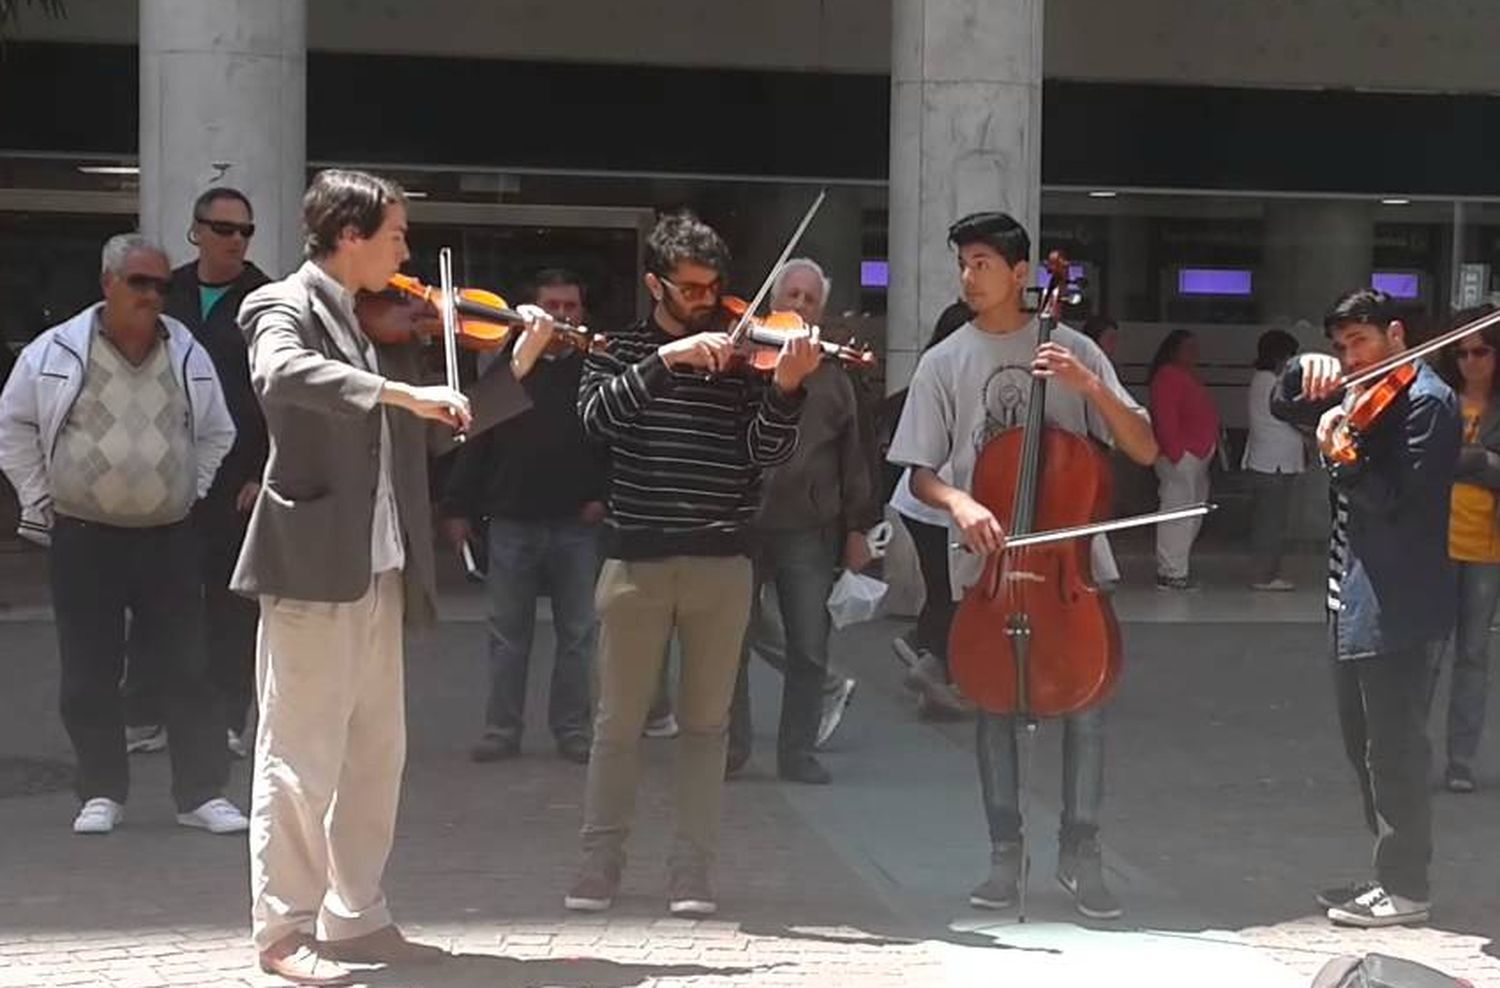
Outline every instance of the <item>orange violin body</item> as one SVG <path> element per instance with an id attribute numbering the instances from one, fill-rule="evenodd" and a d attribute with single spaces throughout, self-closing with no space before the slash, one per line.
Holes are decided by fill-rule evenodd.
<path id="1" fill-rule="evenodd" d="M 797 312 L 777 310 L 763 316 L 752 316 L 745 327 L 742 354 L 745 365 L 758 372 L 769 373 L 773 371 L 780 351 L 788 339 L 808 333 L 812 328 Z M 820 340 L 819 345 L 826 357 L 838 360 L 847 366 L 863 368 L 874 367 L 875 355 L 869 350 Z M 720 299 L 721 318 L 732 328 L 748 309 L 748 302 L 736 296 L 725 296 Z"/>
<path id="2" fill-rule="evenodd" d="M 1396 367 L 1375 383 L 1359 393 L 1343 419 L 1335 429 L 1327 457 L 1335 463 L 1350 465 L 1358 461 L 1360 441 L 1413 382 L 1418 372 L 1416 364 L 1408 362 Z"/>
<path id="3" fill-rule="evenodd" d="M 356 313 L 366 334 L 378 343 L 401 344 L 442 336 L 441 306 L 443 301 L 442 292 L 406 275 L 397 274 L 392 277 L 385 292 L 362 294 L 356 301 Z M 493 351 L 505 348 L 525 323 L 525 317 L 510 308 L 504 297 L 484 289 L 460 288 L 454 291 L 457 317 L 456 335 L 459 346 L 476 351 Z M 556 354 L 573 348 L 587 352 L 605 346 L 604 338 L 583 328 L 559 322 L 546 352 Z"/>

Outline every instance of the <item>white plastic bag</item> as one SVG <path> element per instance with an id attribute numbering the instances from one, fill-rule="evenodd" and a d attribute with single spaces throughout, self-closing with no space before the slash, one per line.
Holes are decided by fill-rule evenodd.
<path id="1" fill-rule="evenodd" d="M 870 620 L 876 616 L 888 590 L 888 585 L 880 580 L 845 569 L 833 586 L 827 605 L 834 627 L 840 629 L 855 623 Z"/>

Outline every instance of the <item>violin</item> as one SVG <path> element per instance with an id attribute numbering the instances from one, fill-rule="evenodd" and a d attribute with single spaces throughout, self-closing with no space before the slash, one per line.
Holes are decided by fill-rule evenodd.
<path id="1" fill-rule="evenodd" d="M 773 373 L 781 349 L 790 338 L 807 335 L 818 327 L 808 325 L 798 312 L 777 310 L 765 316 L 746 315 L 750 310 L 750 303 L 736 296 L 722 296 L 719 303 L 721 318 L 737 324 L 744 319 L 744 327 L 741 331 L 740 351 L 745 367 L 760 373 Z M 851 368 L 869 369 L 875 366 L 875 354 L 867 347 L 855 347 L 819 339 L 817 343 L 825 359 L 834 359 Z"/>
<path id="2" fill-rule="evenodd" d="M 356 314 L 367 336 L 378 343 L 399 344 L 422 341 L 443 334 L 442 310 L 446 296 L 441 288 L 433 288 L 410 276 L 395 274 L 389 281 L 385 292 L 363 293 L 356 299 Z M 526 317 L 511 308 L 501 295 L 483 289 L 457 288 L 452 292 L 456 317 L 455 337 L 458 345 L 466 349 L 484 352 L 503 349 L 512 341 L 516 331 L 527 323 Z M 546 352 L 553 355 L 575 349 L 585 353 L 593 352 L 605 346 L 605 337 L 565 322 L 554 322 L 555 332 Z"/>
<path id="3" fill-rule="evenodd" d="M 1418 372 L 1415 361 L 1439 350 L 1462 338 L 1500 323 L 1500 309 L 1374 364 L 1341 382 L 1348 408 L 1344 417 L 1333 430 L 1326 455 L 1332 463 L 1344 466 L 1355 465 L 1360 460 L 1362 441 L 1414 381 Z"/>
<path id="4" fill-rule="evenodd" d="M 950 629 L 948 664 L 961 691 L 986 712 L 1018 715 L 1033 730 L 1038 717 L 1066 716 L 1101 704 L 1116 688 L 1122 665 L 1120 630 L 1109 600 L 1092 584 L 1090 541 L 1075 537 L 1026 546 L 1025 537 L 1037 531 L 1077 529 L 1108 517 L 1112 500 L 1112 472 L 1103 451 L 1089 438 L 1045 423 L 1046 378 L 1033 376 L 1026 424 L 995 435 L 980 451 L 974 469 L 971 496 L 995 514 L 1010 539 L 1025 547 L 989 554 L 981 578 L 965 592 Z M 1051 276 L 1038 321 L 1038 346 L 1048 341 L 1056 324 L 1067 280 L 1067 261 L 1054 251 L 1046 263 Z"/>

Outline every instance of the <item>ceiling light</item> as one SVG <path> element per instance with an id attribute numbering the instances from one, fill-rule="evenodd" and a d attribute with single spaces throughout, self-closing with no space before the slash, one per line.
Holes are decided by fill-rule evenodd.
<path id="1" fill-rule="evenodd" d="M 1383 205 L 1394 206 L 1400 206 L 1409 205 L 1411 200 L 1407 198 L 1391 197 L 1393 198 L 1384 198 L 1380 201 Z"/>
<path id="2" fill-rule="evenodd" d="M 138 175 L 140 170 L 138 166 L 118 165 L 87 165 L 78 167 L 78 171 L 85 174 L 102 175 Z"/>
<path id="3" fill-rule="evenodd" d="M 404 192 L 406 197 L 410 199 L 425 199 L 429 197 L 429 192 L 406 189 Z"/>
<path id="4" fill-rule="evenodd" d="M 1096 190 L 1088 193 L 1089 197 L 1094 198 L 1106 199 L 1107 198 L 1114 198 L 1117 196 L 1117 192 L 1108 190 Z"/>

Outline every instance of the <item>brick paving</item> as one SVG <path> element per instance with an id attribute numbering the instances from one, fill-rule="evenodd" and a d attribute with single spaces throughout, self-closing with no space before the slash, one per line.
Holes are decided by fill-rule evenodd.
<path id="1" fill-rule="evenodd" d="M 709 986 L 1083 984 L 1127 973 L 1140 983 L 1294 988 L 1334 954 L 1378 950 L 1420 959 L 1489 988 L 1500 988 L 1500 887 L 1491 843 L 1500 821 L 1500 778 L 1481 774 L 1482 792 L 1462 803 L 1439 797 L 1434 926 L 1367 932 L 1338 930 L 1311 915 L 1308 888 L 1357 874 L 1369 851 L 1356 822 L 1319 676 L 1293 657 L 1316 639 L 1317 629 L 1280 625 L 1203 628 L 1134 624 L 1126 630 L 1136 668 L 1113 713 L 1110 787 L 1105 836 L 1113 874 L 1130 907 L 1125 930 L 1076 922 L 1050 880 L 1050 852 L 1038 846 L 1033 925 L 967 911 L 962 896 L 984 856 L 966 727 L 914 725 L 884 648 L 892 625 L 857 627 L 839 638 L 838 661 L 863 679 L 847 732 L 828 756 L 836 785 L 821 791 L 780 786 L 766 771 L 770 739 L 762 736 L 747 779 L 729 787 L 719 884 L 723 913 L 717 921 L 678 921 L 664 915 L 664 867 L 669 823 L 671 742 L 648 742 L 648 764 L 622 900 L 605 917 L 568 916 L 558 901 L 574 863 L 583 771 L 556 758 L 537 724 L 520 761 L 478 767 L 463 757 L 476 725 L 482 625 L 452 622 L 409 648 L 410 762 L 387 890 L 402 926 L 456 954 L 440 967 L 408 972 L 369 970 L 364 983 L 386 986 Z M 133 757 L 135 778 L 126 824 L 107 838 L 79 838 L 67 830 L 75 804 L 67 792 L 0 800 L 0 986 L 260 986 L 280 983 L 255 971 L 247 938 L 245 843 L 186 830 L 173 823 L 163 756 Z M 37 620 L 0 621 L 7 685 L 0 693 L 0 756 L 67 757 L 68 747 L 55 714 L 56 662 L 51 626 Z M 1043 740 L 1036 768 L 1037 813 L 1055 813 L 1056 744 Z M 762 677 L 757 695 L 761 735 L 775 723 L 770 678 Z M 248 774 L 241 763 L 231 793 L 243 806 Z M 1491 738 L 1486 764 L 1500 762 Z"/>

